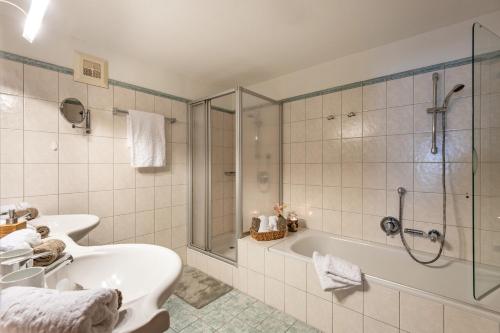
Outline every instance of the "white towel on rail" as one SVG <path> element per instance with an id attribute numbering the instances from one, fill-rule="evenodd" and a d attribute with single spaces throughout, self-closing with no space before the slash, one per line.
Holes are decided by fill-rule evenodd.
<path id="1" fill-rule="evenodd" d="M 51 289 L 28 287 L 11 287 L 1 291 L 0 314 L 0 332 L 5 333 L 56 332 L 67 333 L 73 332 L 86 333 L 111 333 L 118 319 L 118 296 L 116 290 L 103 288 L 88 290 L 62 292 Z"/>
<path id="2" fill-rule="evenodd" d="M 134 110 L 128 110 L 129 114 L 127 118 L 127 143 L 130 149 L 131 163 L 132 167 L 161 167 L 166 165 L 165 121 L 164 115 L 147 112 L 143 112 Z"/>
<path id="3" fill-rule="evenodd" d="M 355 286 L 361 285 L 362 281 L 361 271 L 359 267 L 345 260 L 329 255 L 321 255 L 318 251 L 313 251 L 313 261 L 316 272 L 318 276 L 321 287 L 324 291 L 328 291 L 336 289 L 343 289 Z"/>

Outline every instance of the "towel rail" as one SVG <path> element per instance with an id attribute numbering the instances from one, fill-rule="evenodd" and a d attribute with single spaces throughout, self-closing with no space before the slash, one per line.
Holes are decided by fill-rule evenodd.
<path id="1" fill-rule="evenodd" d="M 119 108 L 114 107 L 116 108 L 113 108 L 113 114 L 128 114 L 128 110 L 124 110 Z M 165 119 L 170 123 L 174 123 L 176 122 L 176 118 L 172 118 L 168 117 L 165 116 Z"/>

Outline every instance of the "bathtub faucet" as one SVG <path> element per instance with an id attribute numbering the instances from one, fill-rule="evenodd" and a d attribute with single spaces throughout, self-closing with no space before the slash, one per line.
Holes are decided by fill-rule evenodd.
<path id="1" fill-rule="evenodd" d="M 435 242 L 441 239 L 441 233 L 437 230 L 433 229 L 427 232 L 427 233 L 421 230 L 409 228 L 404 228 L 404 233 L 410 234 L 410 235 L 424 238 L 428 238 L 430 241 Z"/>

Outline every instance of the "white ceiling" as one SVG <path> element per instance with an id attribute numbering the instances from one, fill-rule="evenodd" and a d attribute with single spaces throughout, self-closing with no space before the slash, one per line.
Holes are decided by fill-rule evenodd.
<path id="1" fill-rule="evenodd" d="M 44 23 L 47 28 L 102 49 L 107 49 L 160 68 L 220 88 L 232 87 L 236 82 L 243 85 L 249 85 L 350 54 L 399 40 L 500 9 L 500 0 L 281 0 L 69 0 L 53 0 Z"/>

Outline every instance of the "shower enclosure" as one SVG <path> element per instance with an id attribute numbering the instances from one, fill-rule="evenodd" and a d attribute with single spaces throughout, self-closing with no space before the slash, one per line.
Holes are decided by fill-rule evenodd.
<path id="1" fill-rule="evenodd" d="M 473 121 L 473 179 L 474 203 L 473 208 L 474 266 L 474 297 L 479 300 L 500 286 L 500 37 L 476 22 L 473 27 Z"/>
<path id="2" fill-rule="evenodd" d="M 249 229 L 252 216 L 271 215 L 273 204 L 281 201 L 281 108 L 278 102 L 244 88 L 240 87 L 190 103 L 189 122 L 189 143 L 190 151 L 189 166 L 191 175 L 190 179 L 189 212 L 189 246 L 193 248 L 226 261 L 235 262 L 237 257 L 236 250 L 236 240 Z"/>

